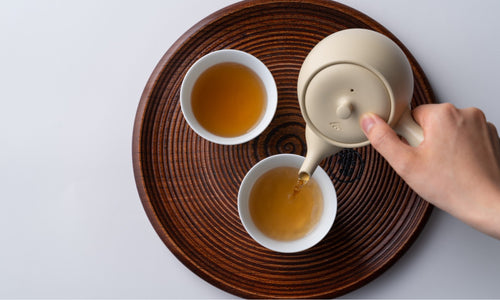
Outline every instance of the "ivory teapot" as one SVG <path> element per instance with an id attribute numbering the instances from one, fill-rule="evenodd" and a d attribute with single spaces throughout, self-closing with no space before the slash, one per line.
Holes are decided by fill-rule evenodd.
<path id="1" fill-rule="evenodd" d="M 299 73 L 297 90 L 301 112 L 306 124 L 306 133 L 307 155 L 298 173 L 311 175 L 323 159 L 340 151 L 345 148 L 354 148 L 368 145 L 369 141 L 361 129 L 359 119 L 365 113 L 370 112 L 376 114 L 386 121 L 397 133 L 405 138 L 411 146 L 416 146 L 423 141 L 422 128 L 411 118 L 410 103 L 413 93 L 413 76 L 411 66 L 405 54 L 395 42 L 381 33 L 365 29 L 347 29 L 336 32 L 320 41 L 310 52 L 305 59 Z"/>

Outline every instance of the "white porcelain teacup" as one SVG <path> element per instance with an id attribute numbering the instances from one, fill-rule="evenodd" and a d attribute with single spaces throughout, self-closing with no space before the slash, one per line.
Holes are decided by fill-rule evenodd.
<path id="1" fill-rule="evenodd" d="M 303 251 L 313 246 L 322 240 L 330 230 L 335 220 L 337 208 L 337 201 L 336 192 L 332 182 L 328 175 L 321 167 L 316 169 L 311 178 L 316 181 L 321 191 L 323 207 L 322 211 L 314 227 L 304 236 L 294 240 L 280 240 L 271 238 L 258 229 L 252 218 L 249 203 L 250 195 L 254 186 L 259 178 L 268 171 L 280 167 L 293 167 L 299 169 L 304 160 L 304 157 L 292 154 L 277 154 L 262 160 L 252 167 L 246 175 L 241 183 L 238 195 L 238 209 L 240 218 L 245 229 L 254 240 L 266 248 L 279 252 L 289 253 Z"/>
<path id="2" fill-rule="evenodd" d="M 231 49 L 224 49 L 209 53 L 195 62 L 186 73 L 181 86 L 180 95 L 181 108 L 185 119 L 192 129 L 199 135 L 207 140 L 218 144 L 231 145 L 244 143 L 256 137 L 265 130 L 271 121 L 275 113 L 277 106 L 277 87 L 271 72 L 268 69 L 261 61 L 252 55 L 243 51 Z M 264 98 L 264 108 L 260 118 L 248 131 L 236 136 L 224 136 L 215 134 L 200 124 L 193 111 L 192 100 L 192 94 L 195 84 L 202 74 L 208 69 L 214 66 L 223 63 L 235 63 L 243 66 L 251 70 L 260 80 L 263 86 Z"/>

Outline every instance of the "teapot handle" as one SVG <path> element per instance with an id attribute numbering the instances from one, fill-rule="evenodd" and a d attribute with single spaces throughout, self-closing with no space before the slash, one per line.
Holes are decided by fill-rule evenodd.
<path id="1" fill-rule="evenodd" d="M 423 131 L 421 127 L 416 122 L 413 118 L 411 114 L 409 106 L 403 113 L 400 119 L 394 128 L 397 133 L 405 138 L 411 146 L 415 147 L 419 145 L 424 139 Z"/>

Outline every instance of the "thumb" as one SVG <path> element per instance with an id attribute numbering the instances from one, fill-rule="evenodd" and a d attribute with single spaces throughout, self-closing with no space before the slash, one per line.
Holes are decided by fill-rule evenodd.
<path id="1" fill-rule="evenodd" d="M 366 113 L 361 116 L 360 123 L 362 129 L 372 145 L 387 161 L 395 170 L 395 171 L 399 173 L 408 167 L 408 163 L 412 161 L 413 149 L 399 138 L 394 130 L 383 120 L 378 116 L 372 113 Z"/>

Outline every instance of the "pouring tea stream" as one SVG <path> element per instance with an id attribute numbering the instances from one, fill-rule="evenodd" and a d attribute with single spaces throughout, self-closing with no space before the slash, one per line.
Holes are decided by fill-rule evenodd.
<path id="1" fill-rule="evenodd" d="M 340 151 L 345 148 L 353 148 L 369 145 L 368 140 L 360 127 L 359 120 L 364 113 L 374 113 L 381 117 L 413 146 L 419 145 L 423 140 L 423 130 L 411 117 L 410 104 L 413 92 L 413 76 L 411 66 L 404 52 L 389 38 L 375 31 L 363 29 L 345 29 L 337 32 L 320 41 L 311 51 L 304 61 L 299 74 L 297 90 L 301 112 L 306 122 L 305 134 L 307 147 L 306 157 L 299 171 L 299 176 L 311 175 L 323 159 Z"/>

